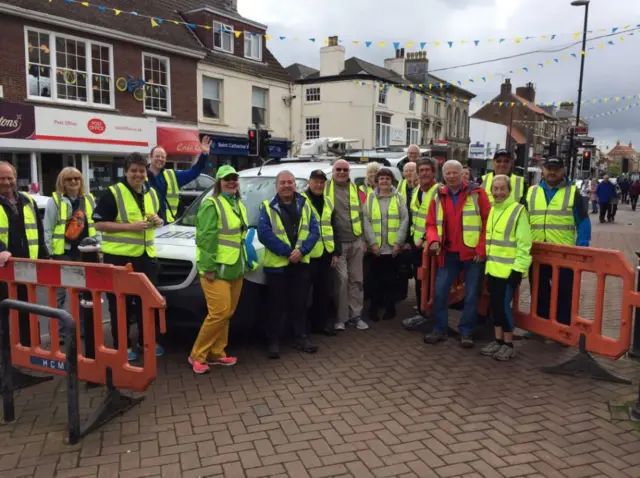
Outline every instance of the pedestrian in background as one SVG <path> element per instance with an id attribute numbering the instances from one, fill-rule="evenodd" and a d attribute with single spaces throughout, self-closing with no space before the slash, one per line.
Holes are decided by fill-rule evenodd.
<path id="1" fill-rule="evenodd" d="M 640 179 L 636 179 L 632 184 L 630 190 L 630 196 L 631 206 L 633 211 L 637 211 L 636 210 L 638 199 L 640 195 Z"/>
<path id="2" fill-rule="evenodd" d="M 600 223 L 605 223 L 605 219 L 610 222 L 611 212 L 611 203 L 612 199 L 615 194 L 615 188 L 608 175 L 605 175 L 602 182 L 597 185 L 596 193 L 600 210 Z"/>
<path id="3" fill-rule="evenodd" d="M 492 193 L 494 204 L 488 217 L 486 229 L 486 259 L 485 271 L 487 278 L 487 287 L 490 297 L 490 309 L 494 324 L 495 341 L 481 349 L 481 354 L 491 356 L 500 361 L 508 361 L 516 356 L 513 344 L 513 333 L 514 323 L 511 303 L 515 292 L 528 271 L 532 261 L 530 253 L 532 241 L 528 215 L 524 206 L 516 202 L 511 196 L 511 184 L 507 175 L 498 175 L 493 178 Z"/>
<path id="4" fill-rule="evenodd" d="M 599 183 L 598 178 L 593 176 L 590 181 L 590 194 L 591 206 L 592 206 L 591 210 L 591 214 L 598 214 L 598 205 L 597 188 Z"/>
<path id="5" fill-rule="evenodd" d="M 610 222 L 615 222 L 615 217 L 617 213 L 618 205 L 623 195 L 620 185 L 614 183 L 614 191 L 612 195 L 610 201 L 610 206 L 608 220 Z"/>
<path id="6" fill-rule="evenodd" d="M 590 182 L 588 179 L 584 179 L 581 184 L 580 189 L 580 193 L 585 203 L 585 207 L 589 208 L 590 187 Z"/>
<path id="7" fill-rule="evenodd" d="M 628 197 L 631 185 L 629 180 L 624 174 L 617 179 L 616 186 L 620 189 L 620 193 L 618 197 L 622 202 L 622 204 L 628 204 Z"/>
<path id="8" fill-rule="evenodd" d="M 202 202 L 198 211 L 196 223 L 196 260 L 202 288 L 206 300 L 208 313 L 201 327 L 188 359 L 195 374 L 202 374 L 210 371 L 210 366 L 234 366 L 237 362 L 237 358 L 226 355 L 230 322 L 239 301 L 245 272 L 256 268 L 257 264 L 250 263 L 247 255 L 246 244 L 248 228 L 247 212 L 240 198 L 238 175 L 235 169 L 227 164 L 218 169 L 213 194 Z"/>
<path id="9" fill-rule="evenodd" d="M 261 204 L 258 231 L 259 240 L 265 247 L 263 266 L 266 275 L 269 300 L 268 320 L 266 326 L 269 358 L 276 359 L 280 357 L 280 343 L 286 330 L 288 320 L 292 323 L 296 348 L 307 353 L 315 353 L 317 348 L 308 334 L 307 310 L 310 282 L 310 254 L 319 239 L 318 223 L 306 196 L 297 193 L 295 178 L 291 172 L 285 170 L 278 173 L 276 180 L 276 196 L 271 200 L 266 200 Z"/>
<path id="10" fill-rule="evenodd" d="M 384 308 L 383 320 L 389 320 L 396 316 L 395 302 L 396 298 L 396 283 L 398 279 L 398 257 L 403 248 L 409 223 L 409 219 L 406 204 L 402 196 L 393 187 L 394 175 L 388 168 L 383 168 L 378 171 L 376 179 L 379 187 L 368 196 L 364 214 L 364 224 L 366 240 L 371 252 L 371 262 L 372 292 L 369 319 L 376 322 L 380 320 L 379 311 Z"/>

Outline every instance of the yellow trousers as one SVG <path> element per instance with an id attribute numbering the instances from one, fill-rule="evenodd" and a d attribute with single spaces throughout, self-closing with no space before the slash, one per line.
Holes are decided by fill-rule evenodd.
<path id="1" fill-rule="evenodd" d="M 231 281 L 217 279 L 210 281 L 201 276 L 201 284 L 207 304 L 208 314 L 203 323 L 192 349 L 190 356 L 192 360 L 203 363 L 208 359 L 213 360 L 226 356 L 225 351 L 228 342 L 229 322 L 235 311 L 240 297 L 244 277 Z"/>

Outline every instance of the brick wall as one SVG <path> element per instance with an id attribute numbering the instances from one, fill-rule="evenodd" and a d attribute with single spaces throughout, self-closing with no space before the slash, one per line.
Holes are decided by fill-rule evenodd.
<path id="1" fill-rule="evenodd" d="M 162 117 L 162 121 L 174 121 L 197 123 L 197 59 L 180 56 L 171 53 L 85 33 L 11 16 L 0 14 L 0 42 L 3 46 L 0 50 L 0 83 L 4 88 L 4 100 L 28 104 L 26 86 L 24 25 L 28 26 L 110 44 L 113 48 L 114 68 L 114 79 L 131 75 L 137 78 L 142 78 L 142 52 L 156 54 L 170 58 L 171 82 L 171 108 L 172 118 Z M 138 101 L 128 92 L 119 92 L 116 88 L 115 95 L 115 113 L 133 116 L 143 116 L 143 103 Z M 81 110 L 90 108 L 51 104 L 51 106 Z"/>

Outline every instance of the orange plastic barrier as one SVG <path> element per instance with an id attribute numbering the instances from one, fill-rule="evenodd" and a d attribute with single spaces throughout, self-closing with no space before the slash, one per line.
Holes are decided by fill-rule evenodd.
<path id="1" fill-rule="evenodd" d="M 418 268 L 418 278 L 422 281 L 421 294 L 421 312 L 426 316 L 431 315 L 433 311 L 433 307 L 435 295 L 435 281 L 437 269 L 437 257 L 430 255 L 427 247 L 425 247 L 423 253 L 422 267 Z M 449 294 L 448 305 L 454 304 L 463 300 L 465 291 L 462 274 L 454 281 Z"/>
<path id="2" fill-rule="evenodd" d="M 111 369 L 114 388 L 143 391 L 153 382 L 157 374 L 155 347 L 156 343 L 155 315 L 158 311 L 161 334 L 166 332 L 165 309 L 165 300 L 145 275 L 133 272 L 131 266 L 117 267 L 113 265 L 45 260 L 11 259 L 0 271 L 0 282 L 8 284 L 8 298 L 20 300 L 18 293 L 18 285 L 26 286 L 28 302 L 37 303 L 36 290 L 39 286 L 47 289 L 49 307 L 56 307 L 56 291 L 62 288 L 68 291 L 69 309 L 76 322 L 77 343 L 81 345 L 79 316 L 80 306 L 79 292 L 90 292 L 93 302 L 93 313 L 95 358 L 85 357 L 80 346 L 78 352 L 78 376 L 80 380 L 101 384 L 106 384 L 107 369 Z M 50 320 L 50 351 L 41 347 L 38 317 L 34 314 L 29 315 L 31 346 L 27 347 L 20 344 L 18 311 L 12 310 L 10 317 L 11 358 L 14 365 L 57 375 L 65 375 L 65 353 L 60 350 L 58 324 L 57 320 Z M 137 296 L 142 301 L 143 323 L 144 365 L 140 367 L 131 365 L 127 359 L 127 320 L 125 300 L 127 296 Z M 120 349 L 116 350 L 105 346 L 102 323 L 103 311 L 102 293 L 112 293 L 116 296 L 118 312 L 118 328 Z"/>

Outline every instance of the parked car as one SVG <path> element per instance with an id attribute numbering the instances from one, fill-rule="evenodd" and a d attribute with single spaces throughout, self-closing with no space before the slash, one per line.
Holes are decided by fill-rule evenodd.
<path id="1" fill-rule="evenodd" d="M 180 200 L 178 208 L 178 212 L 176 217 L 180 217 L 189 206 L 204 192 L 211 188 L 215 183 L 215 179 L 207 174 L 202 174 L 193 181 L 183 186 L 180 190 Z"/>
<path id="2" fill-rule="evenodd" d="M 161 267 L 158 288 L 166 298 L 169 322 L 170 326 L 199 327 L 206 314 L 206 304 L 201 288 L 196 267 L 195 229 L 197 213 L 202 201 L 211 195 L 211 187 L 189 206 L 184 215 L 174 223 L 158 229 L 155 240 L 157 257 Z M 239 172 L 239 188 L 248 213 L 249 228 L 256 229 L 258 221 L 260 204 L 265 200 L 273 198 L 276 193 L 275 186 L 275 178 L 280 171 L 288 170 L 295 176 L 297 189 L 300 193 L 306 189 L 310 172 L 321 168 L 330 178 L 332 169 L 331 162 L 325 161 L 297 160 L 299 161 L 285 161 Z M 263 318 L 266 279 L 261 267 L 257 270 L 246 274 L 239 306 L 231 323 L 231 333 L 246 332 L 252 330 L 255 323 Z M 366 164 L 358 164 L 351 165 L 351 178 L 356 184 L 364 182 Z M 261 261 L 264 254 L 264 248 L 255 234 L 252 242 Z M 401 179 L 400 171 L 393 170 L 397 180 Z"/>
<path id="3" fill-rule="evenodd" d="M 44 216 L 47 204 L 51 198 L 51 197 L 38 194 L 30 194 L 31 198 L 32 197 L 36 204 L 41 219 L 44 219 Z"/>

